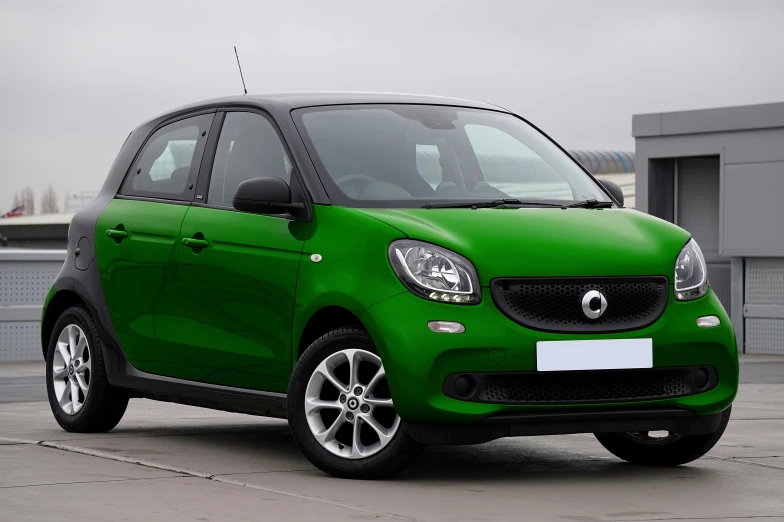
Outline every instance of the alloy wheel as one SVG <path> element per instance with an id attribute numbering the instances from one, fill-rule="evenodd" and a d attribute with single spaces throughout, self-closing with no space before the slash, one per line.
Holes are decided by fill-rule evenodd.
<path id="1" fill-rule="evenodd" d="M 309 379 L 306 390 L 304 407 L 309 428 L 320 445 L 335 455 L 349 459 L 365 458 L 376 454 L 391 442 L 400 425 L 400 418 L 395 411 L 381 360 L 378 356 L 368 351 L 357 349 L 345 349 L 330 355 L 318 365 Z"/>
<path id="2" fill-rule="evenodd" d="M 89 344 L 86 336 L 81 328 L 75 324 L 70 324 L 63 329 L 57 340 L 53 360 L 52 375 L 54 392 L 58 403 L 63 412 L 69 415 L 76 415 L 83 408 L 89 392 L 91 375 L 91 357 Z"/>

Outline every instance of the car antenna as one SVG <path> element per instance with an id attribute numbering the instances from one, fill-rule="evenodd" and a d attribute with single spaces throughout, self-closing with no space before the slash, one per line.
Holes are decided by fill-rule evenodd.
<path id="1" fill-rule="evenodd" d="M 241 67 L 236 46 L 234 46 L 235 55 L 236 57 L 239 70 L 240 73 L 243 86 L 244 94 L 247 95 L 247 89 L 245 85 L 244 78 Z"/>

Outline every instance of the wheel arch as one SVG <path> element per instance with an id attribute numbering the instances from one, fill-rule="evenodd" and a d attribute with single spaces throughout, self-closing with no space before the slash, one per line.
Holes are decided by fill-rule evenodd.
<path id="1" fill-rule="evenodd" d="M 315 340 L 328 332 L 337 328 L 351 326 L 357 326 L 367 330 L 365 326 L 359 318 L 359 315 L 342 306 L 332 305 L 328 305 L 317 310 L 310 317 L 304 327 L 295 346 L 297 350 L 296 357 L 294 362 L 298 361 L 304 352 Z"/>
<path id="2" fill-rule="evenodd" d="M 49 341 L 55 324 L 60 315 L 67 309 L 73 306 L 81 306 L 87 310 L 90 311 L 85 300 L 72 290 L 64 289 L 56 292 L 46 306 L 41 324 L 41 342 L 43 357 L 46 358 Z"/>

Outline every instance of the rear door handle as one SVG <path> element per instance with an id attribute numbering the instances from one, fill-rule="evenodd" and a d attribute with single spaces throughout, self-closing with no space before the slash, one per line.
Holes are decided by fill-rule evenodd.
<path id="1" fill-rule="evenodd" d="M 128 238 L 128 232 L 124 230 L 112 229 L 108 229 L 105 234 L 110 238 L 118 240 L 122 240 Z"/>
<path id="2" fill-rule="evenodd" d="M 204 239 L 188 238 L 183 238 L 182 243 L 185 247 L 194 248 L 205 248 L 209 246 L 209 241 Z"/>

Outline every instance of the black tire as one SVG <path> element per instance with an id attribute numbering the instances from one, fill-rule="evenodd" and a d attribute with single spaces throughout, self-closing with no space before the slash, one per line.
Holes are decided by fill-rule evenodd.
<path id="1" fill-rule="evenodd" d="M 659 445 L 646 444 L 624 433 L 596 433 L 595 436 L 602 445 L 613 454 L 623 460 L 636 465 L 664 467 L 678 466 L 698 459 L 707 453 L 719 441 L 725 430 L 730 418 L 731 407 L 722 413 L 721 423 L 715 432 L 703 435 L 684 436 L 670 442 Z"/>
<path id="2" fill-rule="evenodd" d="M 311 376 L 321 362 L 330 355 L 347 348 L 356 348 L 368 351 L 377 355 L 377 351 L 369 335 L 364 330 L 354 327 L 344 327 L 329 332 L 314 341 L 301 357 L 294 369 L 288 390 L 287 401 L 287 415 L 292 435 L 297 445 L 312 464 L 329 474 L 339 478 L 360 479 L 381 479 L 396 474 L 411 464 L 425 448 L 407 435 L 402 422 L 392 440 L 377 453 L 366 458 L 352 460 L 335 455 L 323 447 L 315 438 L 308 425 L 304 405 L 307 385 Z"/>
<path id="3" fill-rule="evenodd" d="M 56 322 L 49 341 L 46 360 L 47 391 L 51 409 L 58 424 L 65 430 L 70 432 L 85 433 L 105 432 L 114 428 L 121 420 L 126 410 L 129 398 L 126 393 L 111 386 L 107 379 L 103 355 L 103 348 L 97 327 L 90 315 L 85 309 L 79 306 L 73 306 L 64 311 Z M 58 403 L 54 389 L 53 368 L 57 339 L 62 331 L 71 323 L 79 326 L 87 338 L 89 346 L 89 355 L 92 360 L 89 377 L 89 390 L 80 411 L 74 415 L 67 414 Z"/>

